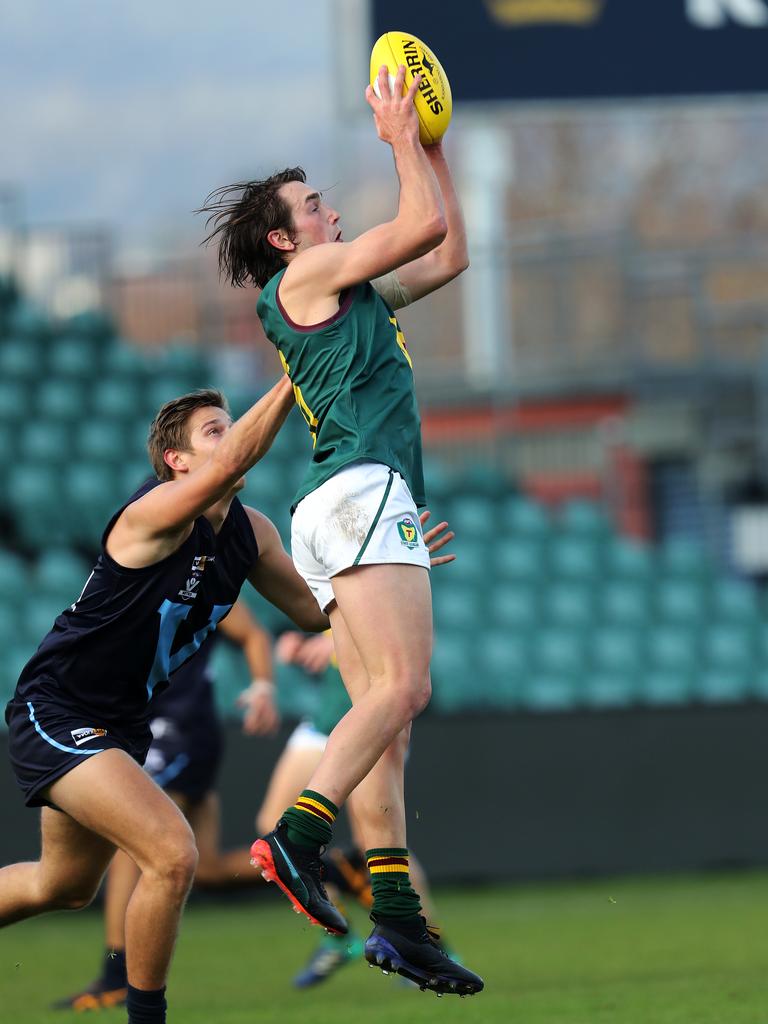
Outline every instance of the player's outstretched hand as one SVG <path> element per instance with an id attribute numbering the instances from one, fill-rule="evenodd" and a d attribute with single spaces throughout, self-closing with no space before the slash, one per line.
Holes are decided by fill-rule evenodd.
<path id="1" fill-rule="evenodd" d="M 419 123 L 414 101 L 422 77 L 416 74 L 404 95 L 405 66 L 399 66 L 393 83 L 390 84 L 389 68 L 383 64 L 378 74 L 376 91 L 370 84 L 366 89 L 366 99 L 373 111 L 376 129 L 380 139 L 392 145 L 405 138 L 418 139 Z"/>
<path id="2" fill-rule="evenodd" d="M 454 539 L 455 533 L 449 529 L 448 521 L 443 521 L 432 527 L 424 534 L 424 541 L 430 554 L 430 562 L 433 567 L 455 561 L 456 555 L 452 553 L 436 556 L 437 552 Z M 432 513 L 426 509 L 419 516 L 422 527 L 425 526 Z"/>
<path id="3" fill-rule="evenodd" d="M 248 735 L 273 735 L 278 729 L 280 722 L 280 715 L 274 700 L 274 685 L 266 681 L 259 680 L 254 682 L 237 697 L 237 704 L 244 710 L 243 723 L 243 732 Z"/>

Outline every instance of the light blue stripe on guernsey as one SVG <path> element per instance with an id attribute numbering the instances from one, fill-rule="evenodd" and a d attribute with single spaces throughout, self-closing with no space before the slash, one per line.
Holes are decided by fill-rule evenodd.
<path id="1" fill-rule="evenodd" d="M 34 725 L 37 732 L 47 743 L 64 752 L 84 756 L 102 752 L 107 748 L 91 749 L 74 748 L 62 744 L 50 737 L 41 727 L 35 717 L 35 713 L 34 708 L 31 702 L 26 702 L 30 712 L 29 719 Z"/>
<path id="2" fill-rule="evenodd" d="M 151 776 L 153 780 L 160 788 L 164 788 L 184 770 L 190 762 L 190 758 L 187 754 L 183 753 L 178 755 L 175 759 L 160 772 Z"/>
<path id="3" fill-rule="evenodd" d="M 151 699 L 154 689 L 159 682 L 163 681 L 199 649 L 207 635 L 214 630 L 221 619 L 231 609 L 232 605 L 213 605 L 210 621 L 194 633 L 191 641 L 171 655 L 170 650 L 179 626 L 189 615 L 193 606 L 189 604 L 176 603 L 166 599 L 159 608 L 160 626 L 154 660 L 146 686 L 148 699 Z"/>

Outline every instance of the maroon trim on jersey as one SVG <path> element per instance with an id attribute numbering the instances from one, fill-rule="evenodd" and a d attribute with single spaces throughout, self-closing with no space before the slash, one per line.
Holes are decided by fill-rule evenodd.
<path id="1" fill-rule="evenodd" d="M 279 283 L 275 291 L 276 303 L 283 318 L 291 329 L 299 333 L 313 333 L 332 325 L 347 313 L 351 305 L 354 294 L 354 287 L 342 291 L 339 296 L 345 296 L 340 303 L 337 312 L 327 319 L 312 325 L 299 325 L 292 320 L 287 313 L 281 301 L 279 294 Z"/>

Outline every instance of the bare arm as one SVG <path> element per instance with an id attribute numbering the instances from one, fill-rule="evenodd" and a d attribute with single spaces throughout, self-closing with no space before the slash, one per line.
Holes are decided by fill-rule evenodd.
<path id="1" fill-rule="evenodd" d="M 183 541 L 196 517 L 231 491 L 237 482 L 268 450 L 294 403 L 292 387 L 287 377 L 283 378 L 240 418 L 224 435 L 206 463 L 193 472 L 160 485 L 127 507 L 112 529 L 108 542 L 110 554 L 122 564 L 134 567 L 151 564 L 170 553 Z"/>
<path id="2" fill-rule="evenodd" d="M 387 70 L 382 68 L 378 82 L 381 99 L 377 98 L 369 85 L 365 96 L 373 110 L 378 136 L 391 145 L 400 184 L 398 212 L 394 219 L 369 230 L 350 243 L 335 242 L 311 246 L 297 254 L 290 262 L 280 286 L 281 298 L 290 315 L 296 315 L 302 323 L 310 315 L 313 301 L 334 296 L 351 285 L 380 276 L 428 252 L 443 241 L 446 233 L 446 224 L 440 187 L 431 163 L 418 139 L 418 120 L 413 101 L 421 76 L 415 76 L 406 94 L 402 95 L 404 68 L 399 69 L 394 85 L 390 87 Z"/>
<path id="3" fill-rule="evenodd" d="M 245 507 L 252 524 L 259 548 L 259 557 L 248 578 L 253 587 L 272 604 L 283 612 L 302 629 L 308 632 L 318 632 L 329 628 L 329 618 L 321 612 L 313 595 L 303 578 L 298 573 L 290 557 L 283 547 L 278 531 L 267 517 L 253 509 Z"/>
<path id="4" fill-rule="evenodd" d="M 439 183 L 445 210 L 447 232 L 442 243 L 425 255 L 398 268 L 397 275 L 400 283 L 410 294 L 410 300 L 414 301 L 441 287 L 467 269 L 469 262 L 466 231 L 460 203 L 441 143 L 426 147 L 425 151 Z"/>
<path id="5" fill-rule="evenodd" d="M 273 672 L 270 637 L 257 621 L 243 601 L 239 599 L 219 625 L 219 631 L 242 649 L 252 679 L 271 683 L 273 679 Z"/>
<path id="6" fill-rule="evenodd" d="M 247 662 L 252 682 L 237 698 L 237 705 L 243 709 L 243 730 L 246 734 L 255 735 L 273 734 L 279 725 L 280 717 L 275 702 L 275 694 L 270 637 L 260 625 L 242 600 L 238 600 L 220 624 L 219 629 L 227 638 L 240 647 Z"/>

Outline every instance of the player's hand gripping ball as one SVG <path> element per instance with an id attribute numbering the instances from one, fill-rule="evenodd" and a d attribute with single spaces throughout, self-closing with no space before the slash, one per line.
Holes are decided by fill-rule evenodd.
<path id="1" fill-rule="evenodd" d="M 370 82 L 376 95 L 380 97 L 377 78 L 379 69 L 386 64 L 390 75 L 390 85 L 393 86 L 397 68 L 401 65 L 407 69 L 403 89 L 404 94 L 415 75 L 421 74 L 422 80 L 414 101 L 419 120 L 419 135 L 422 145 L 429 145 L 440 141 L 450 122 L 452 113 L 452 99 L 449 81 L 440 63 L 432 51 L 420 40 L 409 33 L 390 31 L 379 37 L 372 49 L 370 63 Z"/>

